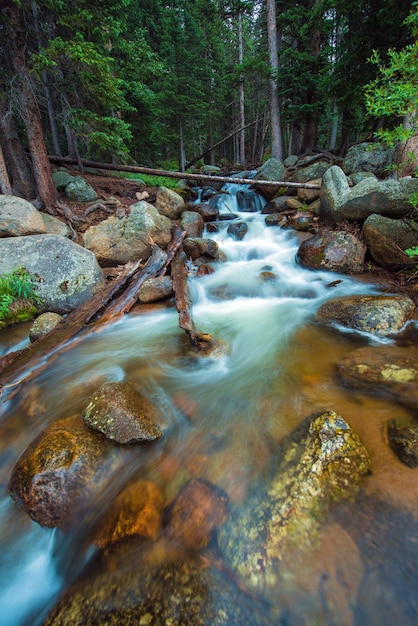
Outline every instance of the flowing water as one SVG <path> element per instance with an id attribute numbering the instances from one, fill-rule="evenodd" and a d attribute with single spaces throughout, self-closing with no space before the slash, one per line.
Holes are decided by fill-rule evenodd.
<path id="1" fill-rule="evenodd" d="M 325 409 L 334 409 L 357 431 L 372 457 L 372 474 L 364 480 L 359 509 L 351 504 L 336 520 L 356 542 L 360 560 L 364 555 L 363 574 L 359 582 L 358 601 L 349 619 L 342 611 L 341 620 L 294 622 L 288 624 L 328 624 L 385 625 L 397 620 L 398 626 L 418 623 L 416 540 L 418 513 L 418 472 L 397 461 L 384 439 L 383 424 L 393 416 L 413 419 L 408 410 L 383 398 L 371 397 L 342 389 L 335 377 L 335 365 L 354 348 L 377 342 L 371 337 L 322 327 L 315 322 L 315 312 L 325 300 L 343 295 L 376 293 L 377 289 L 365 280 L 324 272 L 313 272 L 302 268 L 294 261 L 299 243 L 297 234 L 277 228 L 267 228 L 261 213 L 239 213 L 231 187 L 220 206 L 222 213 L 234 213 L 250 227 L 243 241 L 236 241 L 227 235 L 228 220 L 219 222 L 219 232 L 210 235 L 226 255 L 226 262 L 216 264 L 216 272 L 202 277 L 189 276 L 196 329 L 211 333 L 218 346 L 212 355 L 195 354 L 179 326 L 175 307 L 168 306 L 131 314 L 66 351 L 32 383 L 27 385 L 16 399 L 2 405 L 0 427 L 0 622 L 3 626 L 40 625 L 49 609 L 87 564 L 95 551 L 85 541 L 87 530 L 80 526 L 66 533 L 39 527 L 10 499 L 7 489 L 10 474 L 19 456 L 36 435 L 55 420 L 82 412 L 95 388 L 103 381 L 131 381 L 164 411 L 167 433 L 161 441 L 141 453 L 113 478 L 94 510 L 109 500 L 131 476 L 143 476 L 158 483 L 168 503 L 190 477 L 197 476 L 216 484 L 228 494 L 232 506 L 239 506 L 262 475 L 269 458 L 269 441 L 279 442 L 306 417 Z M 27 326 L 1 332 L 0 347 L 5 352 L 26 345 Z M 347 552 L 338 533 L 327 542 L 327 556 L 343 563 Z M 313 585 L 319 589 L 329 571 L 318 562 Z M 187 405 L 190 419 L 178 408 Z M 410 340 L 411 353 L 416 347 Z"/>

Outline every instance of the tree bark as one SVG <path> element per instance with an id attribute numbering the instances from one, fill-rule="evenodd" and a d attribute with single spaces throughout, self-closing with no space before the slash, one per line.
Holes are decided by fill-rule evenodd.
<path id="1" fill-rule="evenodd" d="M 20 8 L 11 0 L 5 0 L 4 5 L 1 10 L 6 19 L 7 29 L 10 45 L 10 54 L 14 72 L 19 78 L 17 83 L 20 97 L 19 101 L 21 110 L 21 116 L 26 132 L 38 197 L 47 211 L 54 214 L 58 201 L 58 195 L 52 178 L 52 174 L 44 139 L 42 124 L 33 86 L 27 64 L 26 51 L 26 32 L 21 21 Z"/>
<path id="2" fill-rule="evenodd" d="M 283 162 L 284 155 L 280 113 L 280 103 L 278 89 L 277 73 L 279 68 L 278 53 L 277 24 L 276 26 L 276 0 L 266 0 L 267 22 L 267 31 L 270 69 L 270 77 L 269 81 L 270 91 L 270 107 L 271 129 L 271 156 Z"/>
<path id="3" fill-rule="evenodd" d="M 179 316 L 179 325 L 187 334 L 193 346 L 203 350 L 208 348 L 211 343 L 211 337 L 209 334 L 196 331 L 194 323 L 191 314 L 191 301 L 187 281 L 187 260 L 186 255 L 182 249 L 179 249 L 173 260 L 171 268 L 176 301 L 176 306 Z"/>
<path id="4" fill-rule="evenodd" d="M 0 142 L 0 190 L 2 194 L 8 195 L 12 195 L 12 190 L 5 162 L 3 153 Z"/>
<path id="5" fill-rule="evenodd" d="M 246 163 L 245 148 L 245 104 L 244 81 L 244 76 L 241 71 L 239 81 L 239 103 L 240 117 L 239 115 L 240 122 L 239 145 L 239 162 L 241 166 L 245 168 Z M 242 65 L 243 61 L 243 38 L 242 15 L 241 9 L 238 14 L 238 32 L 239 64 Z"/>
<path id="6" fill-rule="evenodd" d="M 18 134 L 11 108 L 3 97 L 0 94 L 0 143 L 2 147 L 8 173 L 14 195 L 28 199 L 34 199 L 36 196 L 36 187 L 28 159 Z"/>

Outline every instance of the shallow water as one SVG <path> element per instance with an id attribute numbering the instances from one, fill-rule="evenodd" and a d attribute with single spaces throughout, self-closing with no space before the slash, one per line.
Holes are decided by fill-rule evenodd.
<path id="1" fill-rule="evenodd" d="M 418 472 L 397 461 L 384 439 L 384 423 L 394 416 L 412 420 L 411 413 L 394 402 L 341 389 L 335 377 L 335 365 L 356 347 L 377 342 L 371 337 L 322 327 L 315 322 L 315 312 L 326 299 L 343 295 L 376 293 L 378 288 L 354 277 L 304 270 L 294 261 L 299 243 L 297 234 L 264 226 L 264 216 L 257 213 L 237 214 L 250 226 L 244 241 L 234 241 L 225 233 L 229 222 L 219 222 L 219 233 L 208 235 L 217 241 L 228 261 L 216 265 L 216 273 L 201 277 L 189 276 L 196 329 L 210 333 L 219 345 L 212 355 L 195 354 L 179 326 L 174 306 L 132 314 L 65 351 L 32 383 L 27 385 L 18 396 L 0 409 L 0 548 L 0 612 L 2 626 L 39 625 L 59 594 L 71 584 L 94 553 L 85 541 L 86 527 L 77 527 L 68 533 L 40 528 L 8 497 L 7 484 L 15 462 L 33 438 L 56 419 L 80 413 L 101 381 L 131 381 L 164 411 L 166 433 L 162 441 L 130 462 L 129 469 L 118 473 L 101 496 L 107 503 L 130 476 L 148 477 L 160 486 L 168 503 L 191 476 L 204 478 L 226 491 L 233 507 L 243 503 L 250 489 L 263 479 L 264 467 L 271 462 L 271 442 L 280 442 L 303 418 L 328 408 L 336 411 L 358 432 L 372 459 L 372 474 L 365 479 L 358 507 L 351 504 L 334 518 L 366 556 L 361 582 L 368 594 L 359 594 L 349 618 L 342 608 L 340 623 L 361 626 L 390 624 L 394 613 L 386 605 L 395 606 L 398 626 L 418 623 L 415 598 L 417 579 L 412 558 L 418 518 Z M 0 353 L 26 344 L 27 326 L 0 332 Z M 318 562 L 312 573 L 312 562 L 302 565 L 319 595 L 326 566 Z M 331 535 L 326 550 L 345 561 L 340 534 Z M 286 624 L 335 624 L 335 618 L 309 618 L 299 623 L 297 615 Z M 369 504 L 373 503 L 372 523 L 377 527 L 375 537 L 365 521 Z M 176 406 L 186 400 L 190 419 Z M 231 203 L 223 202 L 223 211 L 238 212 Z M 338 279 L 342 281 L 330 289 L 328 285 Z M 410 351 L 416 353 L 415 343 L 411 340 Z M 96 515 L 102 502 L 96 502 Z M 399 520 L 406 521 L 407 532 Z"/>

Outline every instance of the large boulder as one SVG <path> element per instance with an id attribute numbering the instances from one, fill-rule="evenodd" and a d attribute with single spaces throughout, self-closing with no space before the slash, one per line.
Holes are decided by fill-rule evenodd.
<path id="1" fill-rule="evenodd" d="M 366 246 L 356 237 L 350 233 L 343 231 L 332 231 L 324 229 L 312 237 L 302 242 L 297 253 L 297 260 L 303 266 L 310 269 L 317 269 L 350 274 L 360 273 L 364 271 L 364 261 L 366 250 Z"/>
<path id="2" fill-rule="evenodd" d="M 334 213 L 334 220 L 340 222 L 345 220 L 354 221 L 363 221 L 370 215 L 375 213 L 389 217 L 400 218 L 411 213 L 412 206 L 408 199 L 403 187 L 398 180 L 390 179 L 382 181 L 376 180 L 372 178 L 365 178 L 351 189 L 345 201 Z"/>
<path id="3" fill-rule="evenodd" d="M 156 190 L 155 206 L 159 213 L 173 220 L 178 219 L 185 209 L 185 204 L 183 198 L 178 193 L 163 186 L 159 186 Z"/>
<path id="4" fill-rule="evenodd" d="M 182 229 L 186 232 L 187 236 L 192 237 L 201 237 L 203 232 L 204 227 L 204 223 L 203 218 L 199 213 L 195 211 L 187 210 L 182 213 L 181 220 L 181 225 Z"/>
<path id="5" fill-rule="evenodd" d="M 397 218 L 410 214 L 413 208 L 408 198 L 418 188 L 405 179 L 401 181 L 390 179 L 380 181 L 375 177 L 371 176 L 363 177 L 357 184 L 350 188 L 348 180 L 342 169 L 337 166 L 332 166 L 324 175 L 320 194 L 321 204 L 320 215 L 323 220 L 338 223 L 346 220 L 357 221 L 363 221 L 370 215 L 374 213 Z"/>
<path id="6" fill-rule="evenodd" d="M 364 142 L 350 147 L 347 152 L 342 165 L 343 169 L 347 175 L 361 171 L 367 171 L 372 172 L 379 176 L 386 175 L 393 160 L 393 149 L 389 148 L 385 148 L 382 144 L 369 142 Z"/>
<path id="7" fill-rule="evenodd" d="M 288 179 L 294 182 L 307 182 L 316 179 L 320 179 L 331 166 L 331 164 L 327 161 L 319 160 L 313 163 L 303 166 L 303 160 L 298 163 L 298 168 L 294 174 Z"/>
<path id="8" fill-rule="evenodd" d="M 130 214 L 120 219 L 113 216 L 95 226 L 90 227 L 84 234 L 84 244 L 86 248 L 94 253 L 101 265 L 108 265 L 123 264 L 141 259 L 144 261 L 148 259 L 151 253 L 151 243 L 154 242 L 164 248 L 171 240 L 171 220 L 165 216 L 161 215 L 154 206 L 144 201 L 140 201 L 130 207 Z"/>
<path id="9" fill-rule="evenodd" d="M 42 215 L 31 203 L 19 197 L 8 195 L 0 195 L 0 237 L 12 237 L 46 233 L 47 231 Z"/>
<path id="10" fill-rule="evenodd" d="M 334 216 L 346 201 L 350 192 L 349 184 L 346 176 L 341 168 L 337 166 L 332 166 L 327 170 L 322 179 L 322 184 L 320 192 L 321 207 L 320 212 L 321 219 L 328 221 L 335 221 Z"/>
<path id="11" fill-rule="evenodd" d="M 101 492 L 117 466 L 120 470 L 118 449 L 102 435 L 89 429 L 79 416 L 58 420 L 37 436 L 21 456 L 13 470 L 9 485 L 10 494 L 15 501 L 22 506 L 31 518 L 42 526 L 65 528 L 71 526 L 77 516 L 89 506 L 95 495 Z"/>
<path id="12" fill-rule="evenodd" d="M 363 225 L 363 234 L 364 240 L 374 261 L 383 267 L 389 267 L 412 266 L 416 265 L 417 260 L 408 256 L 404 251 L 409 248 L 414 248 L 418 246 L 418 225 L 414 222 L 410 220 L 398 219 L 393 219 L 372 213 L 365 221 Z"/>
<path id="13" fill-rule="evenodd" d="M 337 324 L 350 329 L 357 330 L 380 336 L 388 336 L 399 332 L 415 316 L 415 304 L 409 297 L 398 295 L 378 295 L 376 296 L 349 296 L 333 299 L 323 304 L 317 312 L 317 317 L 321 322 Z"/>
<path id="14" fill-rule="evenodd" d="M 355 350 L 342 359 L 338 366 L 337 372 L 339 380 L 344 386 L 354 390 L 386 397 L 394 400 L 414 410 L 418 409 L 418 359 L 411 352 L 409 348 L 395 346 L 363 347 Z"/>
<path id="15" fill-rule="evenodd" d="M 78 202 L 86 202 L 95 200 L 98 196 L 92 186 L 81 176 L 77 176 L 70 180 L 65 187 L 65 194 L 68 200 Z"/>
<path id="16" fill-rule="evenodd" d="M 51 311 L 59 313 L 67 313 L 84 303 L 106 285 L 103 273 L 94 255 L 86 249 L 62 236 L 47 234 L 0 239 L 0 274 L 9 273 L 22 264 L 35 278 L 38 294 L 41 300 L 40 310 Z"/>
<path id="17" fill-rule="evenodd" d="M 218 530 L 218 543 L 228 566 L 240 582 L 250 589 L 265 594 L 267 600 L 273 600 L 286 582 L 287 572 L 282 570 L 282 561 L 289 562 L 299 557 L 306 558 L 306 552 L 315 544 L 323 523 L 330 511 L 331 504 L 346 498 L 352 498 L 358 491 L 363 478 L 370 470 L 370 458 L 358 436 L 341 416 L 332 411 L 326 411 L 312 420 L 304 420 L 296 430 L 283 442 L 278 456 L 279 462 L 271 482 L 264 487 L 258 486 L 243 506 L 236 507 L 227 522 Z"/>

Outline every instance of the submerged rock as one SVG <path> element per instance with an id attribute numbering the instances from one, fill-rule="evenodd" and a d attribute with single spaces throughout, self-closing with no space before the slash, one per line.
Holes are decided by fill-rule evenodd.
<path id="1" fill-rule="evenodd" d="M 157 485 L 150 481 L 138 480 L 128 486 L 121 492 L 112 505 L 94 538 L 94 542 L 102 549 L 108 550 L 130 539 L 149 539 L 154 541 L 158 538 L 161 528 L 163 504 L 163 496 Z"/>
<path id="2" fill-rule="evenodd" d="M 192 479 L 186 484 L 177 497 L 170 510 L 170 518 L 167 529 L 169 536 L 189 549 L 197 550 L 207 546 L 215 529 L 226 521 L 228 496 L 220 489 L 204 480 Z"/>
<path id="3" fill-rule="evenodd" d="M 74 585 L 59 601 L 46 620 L 43 626 L 96 626 L 100 625 L 115 626 L 229 626 L 271 626 L 272 622 L 266 614 L 268 609 L 262 605 L 255 603 L 242 593 L 230 579 L 211 569 L 202 569 L 201 562 L 198 566 L 184 562 L 175 562 L 149 569 L 136 564 L 122 570 L 102 574 L 94 579 L 82 580 Z"/>
<path id="4" fill-rule="evenodd" d="M 281 561 L 304 551 L 315 544 L 319 531 L 332 503 L 357 494 L 361 480 L 370 470 L 369 455 L 357 435 L 343 419 L 333 411 L 327 411 L 310 422 L 304 421 L 293 436 L 284 443 L 283 457 L 270 485 L 255 492 L 243 508 L 237 508 L 226 523 L 219 531 L 219 546 L 230 568 L 247 587 L 265 593 L 269 598 L 280 585 L 287 572 L 281 570 Z"/>
<path id="5" fill-rule="evenodd" d="M 109 382 L 102 385 L 93 395 L 84 412 L 84 419 L 88 426 L 103 433 L 106 437 L 122 444 L 127 444 L 142 441 L 152 441 L 162 436 L 162 431 L 157 422 L 163 420 L 157 408 L 151 404 L 149 400 L 137 392 L 131 383 L 119 382 Z"/>
<path id="6" fill-rule="evenodd" d="M 387 336 L 401 331 L 407 322 L 412 319 L 415 313 L 415 304 L 409 297 L 398 295 L 387 296 L 379 295 L 377 296 L 348 296 L 331 300 L 323 304 L 317 312 L 317 317 L 320 321 L 328 323 L 335 323 L 348 328 L 370 333 L 379 336 Z"/>
<path id="7" fill-rule="evenodd" d="M 392 347 L 365 347 L 355 350 L 344 358 L 338 365 L 338 376 L 343 385 L 356 390 L 373 394 L 378 394 L 391 398 L 408 407 L 414 409 L 418 409 L 418 359 L 412 355 L 409 348 Z"/>
<path id="8" fill-rule="evenodd" d="M 388 441 L 391 448 L 398 458 L 406 465 L 411 468 L 415 468 L 418 467 L 418 423 L 406 423 L 395 418 L 386 425 L 386 432 Z"/>

